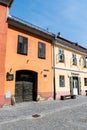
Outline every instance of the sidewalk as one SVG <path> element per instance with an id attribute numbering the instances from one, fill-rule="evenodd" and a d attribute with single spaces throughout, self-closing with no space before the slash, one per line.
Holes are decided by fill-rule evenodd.
<path id="1" fill-rule="evenodd" d="M 62 101 L 61 100 L 51 101 L 34 102 L 26 102 L 17 104 L 14 106 L 5 106 L 2 108 L 0 108 L 0 124 L 2 124 L 10 121 L 19 120 L 25 118 L 31 118 L 31 119 L 33 118 L 32 115 L 37 114 L 41 116 L 45 116 L 47 114 L 53 113 L 55 111 L 60 112 L 66 109 L 71 109 L 69 108 L 77 107 L 82 105 L 86 105 L 87 107 L 87 97 L 85 96 L 79 96 L 75 99 L 70 99 Z"/>

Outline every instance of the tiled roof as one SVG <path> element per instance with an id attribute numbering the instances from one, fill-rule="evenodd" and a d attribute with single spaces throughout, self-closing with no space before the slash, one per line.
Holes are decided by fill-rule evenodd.
<path id="1" fill-rule="evenodd" d="M 87 56 L 87 49 L 78 44 L 79 43 L 72 42 L 63 38 L 58 36 L 57 38 L 57 42 L 62 45 L 75 50 L 86 54 Z"/>
<path id="2" fill-rule="evenodd" d="M 70 41 L 62 37 L 58 36 L 56 37 L 56 36 L 56 35 L 50 32 L 49 32 L 46 30 L 32 24 L 24 21 L 20 19 L 15 17 L 9 16 L 7 22 L 8 20 L 8 25 L 11 27 L 12 26 L 16 28 L 17 30 L 17 28 L 20 29 L 25 30 L 23 31 L 28 32 L 32 34 L 37 35 L 41 37 L 45 38 L 51 41 L 52 43 L 55 38 L 55 36 L 56 38 L 56 42 L 57 40 L 56 45 L 57 43 L 69 48 L 74 50 L 77 51 L 84 53 L 85 53 L 86 56 L 87 54 L 87 49 L 83 47 L 77 43 Z"/>
<path id="3" fill-rule="evenodd" d="M 25 21 L 15 17 L 9 16 L 7 20 L 9 27 L 13 27 L 17 29 L 21 29 L 21 30 L 25 31 L 25 32 L 30 34 L 33 35 L 33 34 L 47 39 L 52 41 L 54 39 L 55 35 L 55 34 L 52 33 L 47 31 L 48 30 L 43 29 L 28 22 L 25 22 Z"/>

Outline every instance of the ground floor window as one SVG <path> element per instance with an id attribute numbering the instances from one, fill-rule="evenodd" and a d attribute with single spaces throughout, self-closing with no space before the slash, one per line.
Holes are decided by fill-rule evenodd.
<path id="1" fill-rule="evenodd" d="M 87 86 L 87 78 L 84 78 L 84 86 Z"/>
<path id="2" fill-rule="evenodd" d="M 59 78 L 59 86 L 61 87 L 65 87 L 65 77 L 62 75 L 60 75 Z"/>

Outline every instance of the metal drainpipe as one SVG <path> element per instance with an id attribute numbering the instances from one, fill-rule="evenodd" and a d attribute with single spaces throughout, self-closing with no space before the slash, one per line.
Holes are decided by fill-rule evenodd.
<path id="1" fill-rule="evenodd" d="M 56 36 L 53 42 L 53 82 L 54 90 L 53 95 L 55 101 L 56 99 L 56 91 L 55 78 L 55 48 Z"/>

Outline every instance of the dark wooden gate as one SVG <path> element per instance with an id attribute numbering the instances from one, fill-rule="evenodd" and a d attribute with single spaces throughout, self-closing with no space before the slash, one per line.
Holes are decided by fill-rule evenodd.
<path id="1" fill-rule="evenodd" d="M 37 90 L 36 83 L 37 85 L 36 80 L 36 74 L 32 73 L 31 72 L 29 76 L 28 72 L 27 74 L 23 74 L 22 70 L 19 74 L 18 72 L 17 75 L 15 87 L 15 98 L 16 102 L 23 102 L 36 100 L 37 92 Z"/>
<path id="2" fill-rule="evenodd" d="M 33 101 L 33 82 L 21 81 L 17 82 L 16 83 L 16 89 L 15 96 L 16 102 L 30 101 Z"/>

